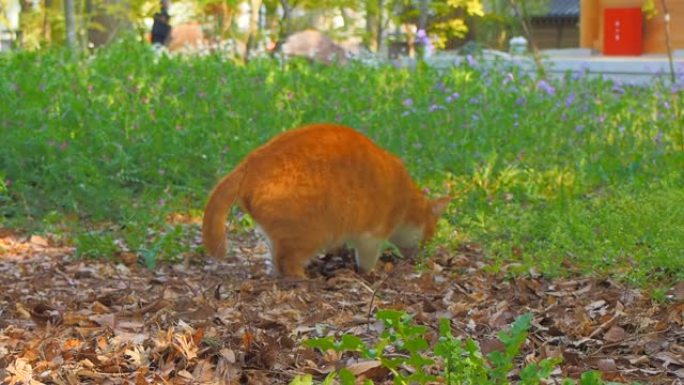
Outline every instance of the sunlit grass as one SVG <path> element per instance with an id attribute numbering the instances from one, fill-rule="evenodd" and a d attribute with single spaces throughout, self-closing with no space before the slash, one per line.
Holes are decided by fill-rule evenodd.
<path id="1" fill-rule="evenodd" d="M 279 132 L 309 122 L 334 121 L 355 127 L 403 158 L 413 175 L 434 193 L 450 193 L 456 198 L 443 225 L 441 243 L 452 248 L 459 242 L 479 242 L 495 269 L 510 265 L 547 274 L 564 274 L 571 268 L 647 284 L 684 279 L 684 130 L 681 115 L 681 89 L 658 83 L 644 88 L 570 73 L 561 81 L 541 81 L 501 63 L 490 66 L 468 64 L 441 72 L 420 66 L 415 70 L 355 65 L 341 68 L 258 60 L 244 66 L 216 56 L 183 58 L 158 57 L 145 46 L 122 41 L 84 60 L 71 60 L 59 51 L 0 55 L 0 221 L 6 226 L 52 230 L 66 227 L 86 257 L 113 254 L 118 238 L 144 257 L 153 251 L 170 258 L 185 233 L 164 222 L 168 212 L 199 212 L 213 183 L 252 149 Z"/>

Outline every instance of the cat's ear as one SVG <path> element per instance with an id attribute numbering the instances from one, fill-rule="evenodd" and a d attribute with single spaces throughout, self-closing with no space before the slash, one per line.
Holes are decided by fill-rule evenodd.
<path id="1" fill-rule="evenodd" d="M 450 202 L 452 198 L 448 196 L 444 196 L 446 197 L 442 197 L 432 200 L 431 203 L 432 209 L 432 213 L 436 216 L 440 216 L 446 211 L 447 207 Z"/>

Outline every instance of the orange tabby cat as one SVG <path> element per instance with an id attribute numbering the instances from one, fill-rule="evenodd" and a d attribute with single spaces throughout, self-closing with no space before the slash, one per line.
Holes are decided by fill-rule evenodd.
<path id="1" fill-rule="evenodd" d="M 211 193 L 204 212 L 203 227 L 203 240 L 206 251 L 213 256 L 223 256 L 226 251 L 225 223 L 229 210 L 236 201 L 244 211 L 250 214 L 266 236 L 276 270 L 286 276 L 305 276 L 305 264 L 318 252 L 337 248 L 348 242 L 356 249 L 356 263 L 363 273 L 373 268 L 380 254 L 383 241 L 390 240 L 406 255 L 414 254 L 419 245 L 433 235 L 438 217 L 446 210 L 449 198 L 429 200 L 415 184 L 399 159 L 376 145 L 363 135 L 348 127 L 331 124 L 314 124 L 280 134 L 252 152 L 230 173 L 219 182 Z"/>

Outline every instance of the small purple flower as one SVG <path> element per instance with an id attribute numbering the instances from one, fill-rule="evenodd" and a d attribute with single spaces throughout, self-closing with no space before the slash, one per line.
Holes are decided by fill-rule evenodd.
<path id="1" fill-rule="evenodd" d="M 466 57 L 466 58 L 468 65 L 472 67 L 476 66 L 477 62 L 472 55 L 468 54 Z"/>
<path id="2" fill-rule="evenodd" d="M 578 134 L 583 132 L 584 130 L 584 126 L 582 125 L 577 125 L 575 128 L 575 132 L 578 133 Z"/>
<path id="3" fill-rule="evenodd" d="M 446 103 L 450 103 L 453 101 L 457 100 L 460 96 L 461 95 L 457 92 L 454 92 L 454 93 L 446 97 Z"/>
<path id="4" fill-rule="evenodd" d="M 516 105 L 520 106 L 525 104 L 526 102 L 525 98 L 523 97 L 518 97 L 515 102 L 516 104 Z"/>
<path id="5" fill-rule="evenodd" d="M 433 112 L 440 109 L 442 109 L 445 107 L 436 104 L 432 104 L 429 108 L 429 112 Z"/>
<path id="6" fill-rule="evenodd" d="M 570 107 L 574 102 L 576 98 L 576 96 L 574 93 L 570 93 L 566 98 L 565 102 L 565 106 L 568 107 Z"/>
<path id="7" fill-rule="evenodd" d="M 507 84 L 515 81 L 514 75 L 513 74 L 509 72 L 510 73 L 507 73 L 503 81 L 503 85 L 507 85 Z"/>
<path id="8" fill-rule="evenodd" d="M 166 202 L 165 199 L 161 199 L 158 201 L 158 205 L 160 206 L 164 206 Z"/>
<path id="9" fill-rule="evenodd" d="M 434 89 L 437 90 L 444 92 L 446 90 L 445 87 L 444 83 L 441 81 L 439 81 L 435 84 Z"/>
<path id="10" fill-rule="evenodd" d="M 416 44 L 423 47 L 425 56 L 430 56 L 434 49 L 434 47 L 429 37 L 424 29 L 419 29 L 416 34 L 415 41 Z"/>
<path id="11" fill-rule="evenodd" d="M 617 94 L 624 94 L 625 92 L 625 91 L 622 86 L 619 82 L 618 82 L 614 84 L 611 91 Z"/>
<path id="12" fill-rule="evenodd" d="M 536 88 L 546 93 L 546 94 L 551 96 L 555 94 L 555 88 L 552 86 L 546 81 L 542 79 L 537 84 Z"/>
<path id="13" fill-rule="evenodd" d="M 472 104 L 477 104 L 479 102 L 478 98 L 474 97 L 473 97 L 469 99 L 469 103 Z"/>
<path id="14" fill-rule="evenodd" d="M 605 115 L 599 115 L 597 119 L 599 123 L 603 124 L 604 123 L 606 118 Z"/>
<path id="15" fill-rule="evenodd" d="M 670 103 L 666 100 L 664 100 L 662 104 L 663 108 L 669 110 L 670 108 Z"/>
<path id="16" fill-rule="evenodd" d="M 626 129 L 625 128 L 624 126 L 620 126 L 618 129 L 618 131 L 622 134 L 624 133 Z"/>
<path id="17" fill-rule="evenodd" d="M 423 193 L 427 195 L 428 194 L 430 193 L 430 189 L 426 187 L 424 188 L 423 189 Z"/>
<path id="18" fill-rule="evenodd" d="M 408 98 L 403 101 L 403 105 L 408 108 L 413 106 L 413 100 L 412 98 Z"/>

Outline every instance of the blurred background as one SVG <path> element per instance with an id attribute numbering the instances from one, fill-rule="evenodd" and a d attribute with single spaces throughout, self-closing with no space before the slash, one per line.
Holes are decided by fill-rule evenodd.
<path id="1" fill-rule="evenodd" d="M 579 43 L 579 0 L 274 0 L 205 0 L 183 1 L 127 0 L 0 0 L 0 30 L 3 50 L 14 49 L 34 50 L 43 47 L 70 43 L 83 49 L 91 49 L 106 44 L 122 34 L 134 34 L 141 39 L 152 41 L 152 31 L 169 34 L 165 43 L 171 51 L 189 46 L 212 50 L 223 49 L 240 56 L 276 49 L 293 33 L 310 29 L 321 32 L 349 51 L 355 52 L 361 49 L 393 56 L 415 54 L 414 43 L 429 42 L 429 49 L 455 49 L 471 41 L 486 47 L 507 50 L 510 37 L 523 34 L 526 22 L 541 48 L 558 48 L 577 47 Z"/>

